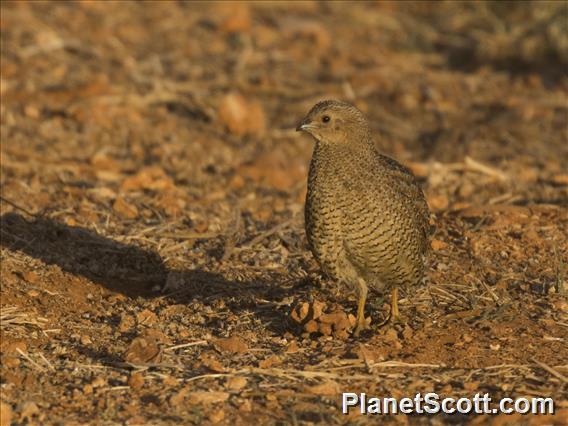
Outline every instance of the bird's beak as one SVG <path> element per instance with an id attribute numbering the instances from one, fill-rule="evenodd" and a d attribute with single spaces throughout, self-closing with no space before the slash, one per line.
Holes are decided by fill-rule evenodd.
<path id="1" fill-rule="evenodd" d="M 296 128 L 296 131 L 307 131 L 310 129 L 315 127 L 314 125 L 309 122 L 302 121 Z"/>

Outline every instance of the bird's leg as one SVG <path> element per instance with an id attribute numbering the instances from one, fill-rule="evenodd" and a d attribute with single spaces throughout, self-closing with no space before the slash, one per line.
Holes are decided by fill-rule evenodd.
<path id="1" fill-rule="evenodd" d="M 357 321 L 354 334 L 357 338 L 361 331 L 367 328 L 366 319 L 365 321 L 364 311 L 368 289 L 367 285 L 363 279 L 359 278 L 357 281 L 358 287 L 358 298 L 357 317 Z"/>
<path id="2" fill-rule="evenodd" d="M 398 304 L 398 288 L 395 286 L 392 291 L 391 296 L 391 309 L 390 316 L 388 320 L 388 321 L 395 322 L 393 321 L 398 321 L 400 317 L 399 313 Z"/>
<path id="3" fill-rule="evenodd" d="M 377 329 L 386 325 L 386 324 L 398 321 L 400 317 L 399 313 L 398 304 L 398 288 L 394 286 L 391 295 L 391 305 L 389 314 L 387 318 L 377 325 Z"/>

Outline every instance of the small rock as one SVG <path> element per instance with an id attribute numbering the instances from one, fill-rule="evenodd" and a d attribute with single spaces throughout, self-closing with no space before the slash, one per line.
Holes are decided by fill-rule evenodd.
<path id="1" fill-rule="evenodd" d="M 322 323 L 318 324 L 318 330 L 322 335 L 327 336 L 331 336 L 333 331 L 332 326 L 332 324 L 326 323 Z"/>
<path id="2" fill-rule="evenodd" d="M 289 344 L 286 350 L 286 353 L 290 354 L 297 353 L 301 350 L 300 349 L 296 341 L 297 340 L 292 340 Z"/>
<path id="3" fill-rule="evenodd" d="M 474 193 L 476 188 L 475 187 L 470 181 L 466 181 L 461 185 L 460 186 L 458 190 L 458 195 L 464 199 L 470 198 L 470 196 Z"/>
<path id="4" fill-rule="evenodd" d="M 478 390 L 481 382 L 479 381 L 473 381 L 469 382 L 465 382 L 463 385 L 464 389 L 471 392 Z"/>
<path id="5" fill-rule="evenodd" d="M 136 337 L 131 343 L 124 355 L 124 361 L 132 363 L 158 363 L 161 359 L 161 351 L 156 341 L 153 339 L 141 337 Z"/>
<path id="6" fill-rule="evenodd" d="M 211 392 L 203 391 L 197 391 L 188 393 L 187 398 L 189 403 L 196 404 L 203 404 L 207 405 L 226 401 L 230 395 L 228 392 L 218 391 L 209 391 Z"/>
<path id="7" fill-rule="evenodd" d="M 1 402 L 0 405 L 0 426 L 9 426 L 11 425 L 13 413 L 11 405 L 7 404 L 8 403 Z"/>
<path id="8" fill-rule="evenodd" d="M 131 388 L 136 389 L 141 389 L 144 384 L 144 377 L 139 373 L 132 373 L 128 381 L 128 384 Z"/>
<path id="9" fill-rule="evenodd" d="M 416 177 L 422 178 L 426 178 L 429 176 L 430 170 L 428 164 L 415 162 L 405 162 L 404 165 L 410 169 Z"/>
<path id="10" fill-rule="evenodd" d="M 26 342 L 22 340 L 18 340 L 7 344 L 3 346 L 1 350 L 4 355 L 10 354 L 9 355 L 19 356 L 19 352 L 18 349 L 23 352 L 27 352 L 27 346 Z"/>
<path id="11" fill-rule="evenodd" d="M 556 184 L 559 185 L 568 185 L 568 174 L 559 174 L 552 176 L 552 177 L 551 181 Z"/>
<path id="12" fill-rule="evenodd" d="M 239 406 L 239 411 L 244 412 L 251 412 L 252 410 L 252 401 L 248 399 L 246 400 L 244 400 Z"/>
<path id="13" fill-rule="evenodd" d="M 154 313 L 147 309 L 145 309 L 136 315 L 136 320 L 137 318 L 138 325 L 150 325 L 154 324 L 157 320 L 157 316 Z"/>
<path id="14" fill-rule="evenodd" d="M 171 340 L 165 333 L 160 330 L 152 328 L 148 328 L 150 329 L 145 329 L 142 335 L 145 339 L 152 341 L 154 341 L 160 344 L 164 344 L 168 345 L 173 344 Z"/>
<path id="15" fill-rule="evenodd" d="M 273 355 L 265 359 L 260 361 L 259 363 L 259 367 L 262 368 L 268 368 L 281 364 L 282 360 L 281 359 L 278 355 Z"/>
<path id="16" fill-rule="evenodd" d="M 133 316 L 128 314 L 122 314 L 120 322 L 118 326 L 118 331 L 122 333 L 128 332 L 135 325 L 135 321 Z"/>
<path id="17" fill-rule="evenodd" d="M 208 418 L 213 424 L 221 422 L 225 417 L 225 413 L 224 410 L 220 409 L 216 410 L 215 409 L 209 414 Z"/>
<path id="18" fill-rule="evenodd" d="M 164 211 L 167 216 L 172 217 L 177 217 L 182 213 L 186 206 L 186 202 L 177 195 L 171 193 L 167 193 L 161 195 L 157 201 L 157 205 Z"/>
<path id="19" fill-rule="evenodd" d="M 312 304 L 313 315 L 312 319 L 316 320 L 321 316 L 322 316 L 324 308 L 325 308 L 325 304 L 326 303 L 315 300 Z"/>
<path id="20" fill-rule="evenodd" d="M 112 158 L 108 154 L 103 151 L 99 151 L 93 156 L 91 160 L 91 164 L 95 167 L 100 170 L 104 170 L 108 171 L 117 172 L 121 171 L 120 165 Z"/>
<path id="21" fill-rule="evenodd" d="M 38 282 L 38 278 L 39 278 L 36 272 L 32 271 L 27 271 L 22 274 L 23 278 L 28 282 L 32 284 L 34 284 Z"/>
<path id="22" fill-rule="evenodd" d="M 39 296 L 40 294 L 40 292 L 34 289 L 30 290 L 27 293 L 28 296 L 34 298 Z"/>
<path id="23" fill-rule="evenodd" d="M 170 397 L 169 402 L 172 407 L 177 407 L 183 403 L 189 391 L 187 387 L 182 389 L 178 392 Z"/>
<path id="24" fill-rule="evenodd" d="M 200 365 L 214 372 L 221 373 L 226 372 L 226 368 L 222 365 L 220 361 L 212 356 L 210 356 L 205 353 L 203 353 L 200 357 Z"/>
<path id="25" fill-rule="evenodd" d="M 350 328 L 354 328 L 356 325 L 357 321 L 356 317 L 352 314 L 348 314 L 348 319 L 350 327 Z"/>
<path id="26" fill-rule="evenodd" d="M 233 189 L 240 189 L 244 187 L 246 183 L 244 177 L 239 174 L 235 174 L 231 179 L 229 183 L 230 188 Z"/>
<path id="27" fill-rule="evenodd" d="M 346 313 L 342 311 L 338 310 L 327 314 L 322 314 L 319 319 L 320 323 L 320 331 L 323 332 L 324 328 L 327 333 L 327 327 L 322 327 L 325 325 L 331 326 L 333 336 L 337 338 L 343 339 L 347 338 L 349 334 L 348 332 L 351 327 L 351 323 Z M 367 321 L 370 323 L 370 317 Z"/>
<path id="28" fill-rule="evenodd" d="M 448 270 L 449 268 L 447 264 L 441 262 L 437 264 L 436 267 L 437 270 L 442 272 Z"/>
<path id="29" fill-rule="evenodd" d="M 19 358 L 15 356 L 3 356 L 2 359 L 2 365 L 8 368 L 14 368 L 19 366 L 21 362 Z"/>
<path id="30" fill-rule="evenodd" d="M 162 378 L 162 381 L 164 385 L 172 387 L 177 385 L 178 384 L 178 380 L 174 377 L 169 375 Z"/>
<path id="31" fill-rule="evenodd" d="M 391 328 L 387 330 L 383 338 L 385 342 L 394 343 L 399 342 L 399 340 L 398 335 L 396 330 L 392 328 Z"/>
<path id="32" fill-rule="evenodd" d="M 307 317 L 310 309 L 309 303 L 305 302 L 304 302 L 294 308 L 291 313 L 291 317 L 294 321 L 298 323 L 302 323 Z"/>
<path id="33" fill-rule="evenodd" d="M 435 239 L 434 238 L 431 242 L 431 246 L 434 251 L 437 251 L 445 249 L 445 248 L 449 245 L 443 241 Z"/>
<path id="34" fill-rule="evenodd" d="M 318 331 L 319 329 L 319 324 L 314 320 L 309 320 L 304 326 L 304 330 L 308 333 L 314 333 Z"/>
<path id="35" fill-rule="evenodd" d="M 449 205 L 449 200 L 447 199 L 449 198 L 444 195 L 439 195 L 435 196 L 430 196 L 427 200 L 428 204 L 433 211 L 442 211 L 447 209 Z"/>
<path id="36" fill-rule="evenodd" d="M 227 381 L 226 385 L 228 389 L 236 391 L 243 389 L 247 384 L 248 382 L 246 378 L 244 377 L 238 376 L 234 376 L 236 377 L 230 377 Z"/>
<path id="37" fill-rule="evenodd" d="M 24 107 L 24 112 L 27 117 L 34 119 L 36 119 L 40 117 L 41 113 L 40 109 L 36 106 L 31 104 Z"/>
<path id="38" fill-rule="evenodd" d="M 97 188 L 93 188 L 88 190 L 88 193 L 94 197 L 92 198 L 94 198 L 103 202 L 109 200 L 116 198 L 117 194 L 115 191 L 108 187 L 99 187 Z"/>
<path id="39" fill-rule="evenodd" d="M 233 336 L 228 338 L 222 339 L 218 339 L 213 342 L 214 345 L 219 351 L 223 352 L 240 353 L 244 353 L 248 351 L 248 346 L 243 340 L 236 336 Z"/>
<path id="40" fill-rule="evenodd" d="M 420 101 L 416 95 L 417 94 L 413 93 L 406 92 L 398 95 L 396 98 L 397 103 L 402 107 L 407 110 L 411 111 L 416 109 L 419 105 Z"/>
<path id="41" fill-rule="evenodd" d="M 337 395 L 341 393 L 340 387 L 338 383 L 334 381 L 328 381 L 321 384 L 316 385 L 312 386 L 307 386 L 303 389 L 308 393 L 316 395 L 328 396 Z"/>
<path id="42" fill-rule="evenodd" d="M 99 376 L 100 377 L 96 377 L 91 383 L 91 385 L 93 388 L 97 388 L 105 386 L 107 383 L 105 379 L 103 377 Z"/>
<path id="43" fill-rule="evenodd" d="M 264 110 L 259 102 L 253 100 L 249 101 L 241 95 L 236 93 L 230 93 L 223 98 L 219 107 L 219 118 L 229 131 L 238 136 L 249 134 L 261 136 L 265 133 L 266 122 Z"/>
<path id="44" fill-rule="evenodd" d="M 165 171 L 160 167 L 156 166 L 152 166 L 141 169 L 136 175 L 127 178 L 121 183 L 121 191 L 138 191 L 144 189 L 146 190 L 161 191 L 171 190 L 175 188 L 173 179 L 167 175 Z"/>
<path id="45" fill-rule="evenodd" d="M 123 197 L 118 197 L 113 204 L 113 208 L 116 213 L 122 217 L 126 219 L 133 219 L 137 217 L 139 213 L 136 206 L 125 201 Z"/>
<path id="46" fill-rule="evenodd" d="M 249 32 L 251 29 L 252 23 L 249 4 L 238 2 L 226 2 L 228 3 L 221 2 L 219 5 L 220 10 L 217 12 L 227 17 L 221 22 L 219 29 L 226 33 L 230 33 Z"/>
<path id="47" fill-rule="evenodd" d="M 147 424 L 147 418 L 143 415 L 136 415 L 127 420 L 126 424 L 129 425 L 142 425 Z"/>

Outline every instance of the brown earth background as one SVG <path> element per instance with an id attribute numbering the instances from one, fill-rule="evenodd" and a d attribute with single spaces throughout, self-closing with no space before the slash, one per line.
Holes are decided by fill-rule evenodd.
<path id="1" fill-rule="evenodd" d="M 568 10 L 566 2 L 387 2 L 347 3 L 23 2 L 1 1 L 1 37 L 1 425 L 228 424 L 412 424 L 568 424 L 568 306 L 566 295 L 568 268 L 568 100 Z M 368 115 L 379 148 L 410 167 L 420 180 L 435 218 L 426 282 L 410 294 L 402 294 L 401 311 L 406 323 L 390 325 L 355 338 L 349 333 L 356 304 L 353 295 L 321 274 L 306 245 L 302 212 L 312 140 L 292 130 L 312 105 L 325 97 L 352 101 Z M 493 398 L 551 396 L 556 400 L 555 416 L 362 416 L 356 411 L 341 415 L 341 391 L 400 397 L 426 391 L 456 397 L 487 393 Z M 377 295 L 367 305 L 371 325 L 378 325 L 388 310 L 388 300 Z"/>

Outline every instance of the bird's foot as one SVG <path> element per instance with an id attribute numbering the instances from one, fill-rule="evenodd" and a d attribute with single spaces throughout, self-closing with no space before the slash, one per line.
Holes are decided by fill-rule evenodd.
<path id="1" fill-rule="evenodd" d="M 399 324 L 402 325 L 406 325 L 406 321 L 399 315 L 390 315 L 388 319 L 388 321 L 391 325 L 395 325 Z"/>
<path id="2" fill-rule="evenodd" d="M 356 325 L 354 329 L 353 334 L 355 337 L 359 337 L 360 333 L 365 330 L 370 329 L 370 317 L 368 321 L 365 317 L 361 317 L 363 318 L 358 319 Z"/>

